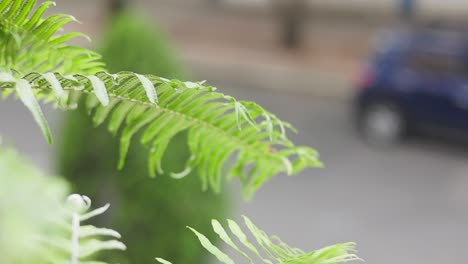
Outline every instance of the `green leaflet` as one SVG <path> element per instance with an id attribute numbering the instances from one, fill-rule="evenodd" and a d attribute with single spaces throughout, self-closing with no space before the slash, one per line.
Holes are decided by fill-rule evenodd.
<path id="1" fill-rule="evenodd" d="M 102 80 L 95 76 L 87 76 L 87 77 L 91 83 L 91 87 L 93 88 L 94 92 L 95 95 L 100 102 L 103 106 L 107 106 L 109 103 L 109 96 L 106 90 L 106 88 L 104 83 Z"/>
<path id="2" fill-rule="evenodd" d="M 146 94 L 148 98 L 151 103 L 155 103 L 158 100 L 156 90 L 152 82 L 147 78 L 143 75 L 139 74 L 135 74 L 136 77 L 138 78 L 142 85 L 145 90 Z"/>
<path id="3" fill-rule="evenodd" d="M 103 72 L 86 76 L 82 75 L 64 76 L 58 73 L 32 73 L 25 74 L 20 80 L 24 87 L 34 87 L 35 94 L 31 89 L 23 89 L 19 92 L 28 91 L 28 106 L 33 109 L 41 127 L 47 132 L 45 122 L 41 117 L 38 106 L 30 100 L 35 99 L 45 102 L 58 102 L 57 94 L 70 99 L 73 92 L 73 103 L 77 102 L 76 96 L 87 96 L 86 105 L 96 126 L 107 123 L 110 132 L 120 138 L 120 158 L 118 164 L 120 169 L 124 166 L 126 155 L 133 137 L 141 132 L 141 142 L 149 148 L 148 167 L 152 176 L 163 173 L 162 160 L 167 147 L 174 136 L 183 131 L 188 130 L 188 144 L 193 156 L 181 173 L 172 173 L 174 178 L 182 178 L 193 169 L 198 169 L 203 189 L 210 188 L 218 192 L 221 186 L 222 178 L 227 172 L 228 178 L 237 177 L 242 183 L 246 197 L 251 196 L 263 183 L 276 174 L 283 173 L 288 175 L 295 174 L 308 167 L 322 167 L 318 153 L 311 148 L 294 146 L 286 137 L 285 124 L 274 115 L 254 103 L 240 101 L 215 91 L 212 87 L 200 83 L 184 82 L 166 79 L 150 75 L 140 75 L 130 72 L 122 72 L 114 75 Z M 0 83 L 0 87 L 9 87 L 8 78 Z"/>
<path id="4" fill-rule="evenodd" d="M 243 252 L 232 240 L 222 226 L 217 220 L 213 219 L 212 222 L 213 229 L 219 236 L 224 242 L 234 249 L 240 254 L 244 257 L 250 262 L 248 263 L 254 263 L 252 259 L 249 255 Z"/>
<path id="5" fill-rule="evenodd" d="M 130 145 L 132 136 L 139 131 L 142 127 L 146 125 L 156 118 L 160 113 L 156 111 L 147 112 L 139 116 L 139 118 L 129 123 L 130 124 L 124 128 L 120 141 L 120 156 L 118 168 L 122 169 L 125 163 L 125 158 Z"/>
<path id="6" fill-rule="evenodd" d="M 157 261 L 163 264 L 172 264 L 172 263 L 168 261 L 161 258 L 155 258 Z"/>
<path id="7" fill-rule="evenodd" d="M 228 220 L 229 229 L 231 232 L 231 236 L 228 232 L 217 220 L 212 220 L 213 229 L 225 243 L 244 257 L 252 264 L 256 263 L 275 264 L 338 264 L 357 260 L 361 260 L 355 253 L 355 244 L 351 243 L 337 244 L 309 252 L 305 252 L 299 249 L 290 247 L 275 236 L 271 237 L 254 225 L 248 218 L 244 216 L 244 222 L 253 237 L 261 249 L 257 249 L 255 245 L 249 241 L 247 237 L 238 224 L 231 220 Z M 225 253 L 215 246 L 202 234 L 192 228 L 188 227 L 197 237 L 203 247 L 217 258 L 221 262 L 227 264 L 234 264 L 233 260 Z M 242 245 L 249 250 L 247 252 L 243 251 L 240 246 L 233 242 L 232 235 L 238 238 Z M 164 264 L 171 263 L 164 260 L 156 259 Z M 252 258 L 248 253 L 253 254 Z"/>
<path id="8" fill-rule="evenodd" d="M 211 243 L 204 235 L 198 232 L 194 229 L 190 227 L 188 227 L 198 238 L 199 239 L 202 246 L 212 254 L 220 261 L 223 263 L 228 264 L 234 264 L 234 261 L 228 256 Z"/>
<path id="9" fill-rule="evenodd" d="M 121 235 L 116 231 L 111 229 L 103 228 L 98 228 L 94 226 L 88 225 L 86 226 L 82 226 L 80 232 L 80 238 L 90 237 L 95 236 L 108 236 L 120 239 L 121 237 Z"/>
<path id="10" fill-rule="evenodd" d="M 95 239 L 85 241 L 81 247 L 80 256 L 80 258 L 87 258 L 101 251 L 108 250 L 125 250 L 126 246 L 121 242 L 116 240 L 112 240 L 102 241 Z"/>
<path id="11" fill-rule="evenodd" d="M 47 142 L 50 144 L 52 143 L 52 138 L 49 126 L 35 97 L 31 86 L 29 82 L 23 79 L 17 80 L 15 85 L 16 91 L 19 97 L 23 103 L 31 112 L 36 122 L 39 126 Z"/>
<path id="12" fill-rule="evenodd" d="M 266 259 L 264 259 L 254 245 L 248 240 L 246 235 L 235 221 L 228 219 L 228 226 L 232 234 L 237 237 L 238 240 L 251 252 L 265 263 L 269 264 L 273 264 L 270 260 Z"/>
<path id="13" fill-rule="evenodd" d="M 29 71 L 48 72 L 54 71 L 62 73 L 77 73 L 88 74 L 103 70 L 103 64 L 100 60 L 100 55 L 85 48 L 69 46 L 64 43 L 75 37 L 84 37 L 90 39 L 82 33 L 69 33 L 62 35 L 58 33 L 66 23 L 77 21 L 74 17 L 69 15 L 57 14 L 48 17 L 44 17 L 45 12 L 56 3 L 49 1 L 43 2 L 36 7 L 38 0 L 2 0 L 0 3 L 0 35 L 2 35 L 0 49 L 0 64 L 2 68 L 7 70 L 12 68 L 20 70 L 25 72 Z"/>
<path id="14" fill-rule="evenodd" d="M 94 125 L 97 126 L 101 125 L 119 102 L 120 101 L 114 100 L 113 100 L 106 106 L 108 107 L 102 107 L 97 109 L 94 114 L 93 121 Z M 93 108 L 97 106 L 98 104 L 98 99 L 96 103 L 93 107 Z"/>
<path id="15" fill-rule="evenodd" d="M 50 73 L 47 73 L 43 74 L 44 79 L 50 84 L 52 89 L 55 93 L 57 97 L 58 98 L 62 98 L 64 95 L 64 91 L 60 83 L 54 74 L 49 72 Z"/>
<path id="16" fill-rule="evenodd" d="M 295 174 L 306 168 L 322 166 L 317 151 L 307 147 L 297 147 L 286 137 L 286 127 L 294 131 L 292 127 L 253 102 L 238 101 L 234 98 L 215 91 L 214 87 L 207 86 L 204 82 L 185 82 L 129 72 L 122 72 L 116 75 L 101 71 L 103 65 L 97 53 L 78 47 L 69 46 L 64 43 L 74 37 L 80 37 L 81 33 L 56 34 L 63 25 L 76 19 L 66 15 L 55 15 L 41 18 L 53 2 L 44 2 L 34 9 L 37 0 L 5 0 L 0 2 L 0 33 L 5 35 L 0 46 L 0 64 L 5 75 L 12 67 L 28 74 L 15 73 L 14 84 L 5 82 L 0 85 L 4 97 L 11 95 L 10 88 L 16 88 L 16 92 L 31 112 L 49 142 L 51 141 L 50 131 L 37 102 L 54 103 L 60 107 L 74 108 L 80 96 L 87 96 L 86 106 L 96 126 L 107 123 L 110 133 L 119 136 L 121 144 L 118 167 L 122 168 L 133 137 L 141 132 L 142 136 L 140 140 L 149 149 L 148 166 L 151 176 L 164 172 L 161 162 L 172 137 L 188 129 L 189 148 L 193 156 L 181 173 L 170 173 L 175 178 L 182 178 L 194 169 L 198 170 L 203 189 L 220 190 L 223 175 L 227 174 L 227 178 L 238 178 L 242 184 L 245 197 L 249 197 L 268 179 L 280 173 Z"/>

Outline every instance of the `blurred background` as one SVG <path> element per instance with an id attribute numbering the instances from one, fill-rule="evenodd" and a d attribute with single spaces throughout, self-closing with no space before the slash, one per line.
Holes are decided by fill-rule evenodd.
<path id="1" fill-rule="evenodd" d="M 359 255 L 369 263 L 392 264 L 417 264 L 464 263 L 468 257 L 465 244 L 468 237 L 468 143 L 463 135 L 468 129 L 468 111 L 463 114 L 468 102 L 468 63 L 467 56 L 468 3 L 463 0 L 347 0 L 131 0 L 125 1 L 59 0 L 56 9 L 73 15 L 82 23 L 68 26 L 66 30 L 87 32 L 92 38 L 92 43 L 82 43 L 102 51 L 111 69 L 123 70 L 129 67 L 144 72 L 207 81 L 222 92 L 242 99 L 255 101 L 297 127 L 300 134 L 290 136 L 298 144 L 312 146 L 319 151 L 326 168 L 309 170 L 293 178 L 275 177 L 259 191 L 251 202 L 244 203 L 236 183 L 227 184 L 224 190 L 231 190 L 216 203 L 209 202 L 219 197 L 199 193 L 199 184 L 185 183 L 181 205 L 193 211 L 192 216 L 174 212 L 169 216 L 178 217 L 182 230 L 203 207 L 206 219 L 247 215 L 267 232 L 276 234 L 290 244 L 307 250 L 339 242 L 354 241 L 358 243 Z M 76 189 L 86 188 L 77 183 L 89 168 L 77 168 L 80 159 L 90 157 L 71 153 L 73 148 L 60 143 L 67 132 L 83 129 L 90 124 L 67 124 L 62 121 L 63 113 L 48 108 L 46 114 L 53 123 L 57 146 L 47 146 L 25 107 L 11 101 L 0 103 L 0 120 L 9 126 L 0 128 L 6 140 L 18 146 L 18 150 L 51 172 L 58 170 L 71 179 Z M 123 208 L 122 199 L 146 200 L 146 196 L 126 187 L 115 186 L 96 201 L 116 200 L 115 210 Z M 144 41 L 157 50 L 150 57 L 156 63 L 140 68 L 138 56 L 133 61 L 124 59 L 128 53 L 145 57 L 139 45 Z M 191 249 L 177 263 L 200 263 L 201 256 Z M 126 26 L 143 17 L 149 31 L 134 32 Z M 133 18 L 115 23 L 112 17 L 123 10 L 122 5 L 131 11 Z M 156 207 L 163 211 L 179 203 L 152 197 L 149 190 L 147 195 L 162 205 Z M 412 68 L 413 54 L 417 50 L 418 67 Z M 148 239 L 143 230 L 141 236 L 134 239 L 143 243 Z M 436 127 L 437 134 L 418 127 Z M 173 249 L 157 249 L 155 252 L 172 252 Z M 152 203 L 137 210 L 151 210 Z M 162 256 L 177 261 L 170 253 Z M 95 194 L 102 192 L 96 182 Z M 84 148 L 84 153 L 93 154 L 93 150 Z M 155 215 L 154 227 L 161 224 Z M 169 217 L 160 221 L 173 222 Z M 190 200 L 196 196 L 200 203 Z M 128 227 L 129 234 L 135 227 Z M 155 33 L 155 39 L 147 38 Z M 114 154 L 112 149 L 105 153 Z"/>

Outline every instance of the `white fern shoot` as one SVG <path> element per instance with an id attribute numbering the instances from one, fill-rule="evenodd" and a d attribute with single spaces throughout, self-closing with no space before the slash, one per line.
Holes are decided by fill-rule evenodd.
<path id="1" fill-rule="evenodd" d="M 88 257 L 102 250 L 125 250 L 126 247 L 122 242 L 114 239 L 121 239 L 121 235 L 117 232 L 113 230 L 104 228 L 98 228 L 90 225 L 82 226 L 81 223 L 93 217 L 104 213 L 109 208 L 109 204 L 88 212 L 91 206 L 91 200 L 86 196 L 77 194 L 68 195 L 66 207 L 71 218 L 71 228 L 70 251 L 70 264 L 79 264 L 80 260 Z M 107 236 L 115 238 L 107 241 L 96 239 L 100 236 Z"/>

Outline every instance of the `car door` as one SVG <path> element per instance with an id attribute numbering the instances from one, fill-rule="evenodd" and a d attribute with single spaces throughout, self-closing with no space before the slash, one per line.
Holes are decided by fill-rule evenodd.
<path id="1" fill-rule="evenodd" d="M 463 128 L 467 125 L 465 116 L 468 111 L 468 83 L 464 66 L 462 59 L 451 53 L 439 52 L 416 51 L 408 56 L 406 65 L 404 68 L 405 81 L 401 89 L 405 89 L 407 103 L 414 120 L 425 125 L 447 128 Z"/>
<path id="2" fill-rule="evenodd" d="M 463 75 L 459 79 L 454 82 L 455 89 L 451 95 L 451 99 L 453 107 L 458 111 L 454 112 L 454 118 L 453 116 L 454 127 L 462 129 L 466 133 L 468 133 L 468 65 L 465 65 L 465 71 Z"/>

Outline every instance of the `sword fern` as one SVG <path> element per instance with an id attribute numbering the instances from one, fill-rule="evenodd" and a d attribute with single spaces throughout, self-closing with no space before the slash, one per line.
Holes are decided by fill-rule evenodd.
<path id="1" fill-rule="evenodd" d="M 74 108 L 76 104 L 84 102 L 95 124 L 100 125 L 106 122 L 111 133 L 120 138 L 120 152 L 119 169 L 124 166 L 126 154 L 133 137 L 140 133 L 140 140 L 149 150 L 148 169 L 153 176 L 163 171 L 161 161 L 168 144 L 175 135 L 184 130 L 188 131 L 188 144 L 191 154 L 183 171 L 170 173 L 174 179 L 185 177 L 192 169 L 198 169 L 203 189 L 210 187 L 215 191 L 219 191 L 223 174 L 229 178 L 238 178 L 242 184 L 245 196 L 250 196 L 267 180 L 279 173 L 295 174 L 309 167 L 321 167 L 321 163 L 317 152 L 312 148 L 294 145 L 287 137 L 288 130 L 296 130 L 289 124 L 284 122 L 254 102 L 239 101 L 218 91 L 202 82 L 186 82 L 130 72 L 107 73 L 99 55 L 85 48 L 68 45 L 68 40 L 84 35 L 80 33 L 58 34 L 62 27 L 75 19 L 67 15 L 53 15 L 43 18 L 44 13 L 54 2 L 45 2 L 37 6 L 36 0 L 0 0 L 0 91 L 3 97 L 16 96 L 30 110 L 48 142 L 52 142 L 50 130 L 39 103 L 52 103 L 61 108 Z M 266 256 L 249 241 L 236 223 L 228 221 L 231 233 L 254 255 L 264 263 L 317 264 L 336 263 L 358 259 L 352 252 L 354 244 L 341 244 L 308 253 L 288 246 L 281 242 L 275 243 L 245 217 L 246 225 Z M 88 256 L 79 248 L 87 243 L 79 239 L 80 234 L 120 236 L 114 231 L 92 227 L 80 227 L 80 221 L 102 212 L 106 208 L 84 214 L 90 205 L 84 197 L 74 195 L 68 200 L 72 207 L 71 249 L 71 263 L 87 263 L 81 258 Z M 220 238 L 253 263 L 252 258 L 235 244 L 219 222 L 213 220 L 213 228 Z M 223 263 L 233 263 L 232 259 L 215 247 L 201 234 L 191 228 L 203 245 Z M 102 248 L 124 249 L 124 245 L 117 241 L 95 243 L 91 239 L 89 250 L 90 254 Z M 46 263 L 63 263 L 62 259 L 56 259 L 54 254 L 41 247 L 50 257 Z M 0 162 L 0 170 L 9 171 L 11 165 Z M 46 242 L 68 241 L 47 237 Z M 169 262 L 159 259 L 163 264 Z M 0 239 L 0 245 L 5 242 Z M 60 243 L 54 245 L 60 248 Z"/>
<path id="2" fill-rule="evenodd" d="M 248 236 L 236 222 L 232 220 L 227 220 L 228 228 L 224 228 L 220 222 L 216 220 L 212 220 L 212 226 L 215 233 L 232 249 L 236 252 L 247 262 L 251 264 L 257 263 L 272 264 L 335 264 L 358 260 L 361 260 L 355 253 L 355 247 L 354 243 L 349 243 L 337 244 L 309 252 L 306 252 L 300 249 L 291 247 L 283 242 L 276 236 L 270 236 L 260 229 L 248 218 L 244 216 L 243 219 L 248 231 L 253 238 L 255 242 L 249 241 Z M 228 264 L 236 264 L 230 256 L 214 245 L 202 234 L 190 227 L 188 227 L 196 236 L 204 248 L 217 258 L 221 263 Z M 164 264 L 172 264 L 168 261 L 160 258 L 156 258 L 157 261 Z"/>
<path id="3" fill-rule="evenodd" d="M 201 178 L 203 190 L 209 187 L 219 192 L 222 175 L 226 174 L 228 179 L 235 177 L 242 182 L 245 196 L 250 196 L 267 180 L 278 173 L 295 174 L 308 167 L 320 167 L 321 163 L 317 152 L 312 148 L 294 145 L 287 137 L 287 130 L 295 130 L 292 126 L 282 121 L 256 103 L 241 101 L 216 91 L 214 87 L 208 86 L 203 82 L 186 82 L 128 72 L 109 74 L 102 70 L 103 65 L 96 54 L 83 48 L 69 46 L 64 42 L 80 33 L 56 34 L 64 24 L 75 19 L 65 15 L 53 15 L 45 19 L 39 18 L 51 3 L 45 2 L 34 11 L 35 0 L 2 0 L 0 4 L 0 30 L 5 37 L 1 39 L 4 48 L 8 50 L 0 60 L 3 69 L 0 73 L 0 87 L 5 98 L 13 94 L 19 97 L 32 113 L 48 141 L 52 141 L 49 127 L 37 102 L 52 103 L 59 107 L 72 108 L 86 96 L 86 104 L 96 125 L 100 125 L 107 119 L 110 132 L 119 136 L 121 145 L 119 167 L 123 167 L 127 151 L 133 136 L 139 132 L 143 132 L 140 141 L 149 148 L 148 168 L 152 176 L 163 172 L 161 161 L 168 144 L 175 135 L 184 130 L 188 130 L 188 144 L 192 154 L 183 171 L 170 173 L 173 178 L 182 178 L 192 170 L 197 169 Z"/>

